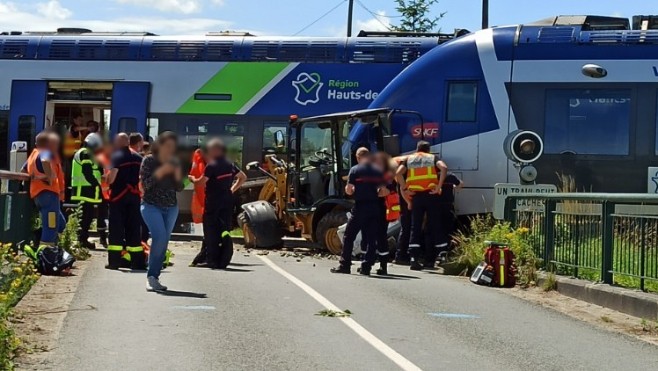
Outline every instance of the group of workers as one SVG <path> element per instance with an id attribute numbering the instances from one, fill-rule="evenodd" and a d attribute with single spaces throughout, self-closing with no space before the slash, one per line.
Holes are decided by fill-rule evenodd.
<path id="1" fill-rule="evenodd" d="M 351 273 L 352 258 L 355 239 L 360 231 L 362 238 L 361 249 L 365 251 L 359 273 L 369 276 L 378 256 L 380 264 L 377 274 L 382 275 L 388 274 L 387 266 L 390 251 L 388 245 L 388 223 L 399 220 L 401 226 L 395 253 L 395 263 L 410 266 L 410 270 L 421 270 L 425 268 L 434 268 L 437 259 L 444 259 L 450 248 L 450 236 L 454 223 L 454 190 L 463 187 L 463 182 L 448 171 L 447 165 L 437 156 L 430 153 L 430 144 L 425 141 L 419 141 L 415 153 L 391 159 L 387 154 L 380 152 L 373 154 L 366 148 L 359 148 L 356 152 L 357 165 L 351 168 L 348 176 L 345 192 L 355 200 L 347 223 L 343 240 L 343 249 L 338 267 L 330 269 L 332 273 Z"/>
<path id="2" fill-rule="evenodd" d="M 81 210 L 79 236 L 79 246 L 94 249 L 95 245 L 89 241 L 89 230 L 95 216 L 101 244 L 108 249 L 108 262 L 106 268 L 114 270 L 124 267 L 136 270 L 147 269 L 147 291 L 163 291 L 167 288 L 158 281 L 162 266 L 168 264 L 167 246 L 178 215 L 177 193 L 183 189 L 185 181 L 181 174 L 181 166 L 177 156 L 177 136 L 171 132 L 162 133 L 156 140 L 152 154 L 148 153 L 149 147 L 140 133 L 118 133 L 110 145 L 98 132 L 98 123 L 90 122 L 85 125 L 74 120 L 61 146 L 61 133 L 51 128 L 36 135 L 35 146 L 22 170 L 30 176 L 30 195 L 39 211 L 42 229 L 37 252 L 47 247 L 57 246 L 58 236 L 67 224 L 63 204 L 69 200 Z M 191 265 L 225 270 L 230 261 L 233 251 L 231 237 L 234 194 L 246 180 L 244 172 L 226 158 L 226 149 L 222 140 L 210 139 L 204 147 L 195 152 L 188 180 L 195 185 L 192 209 L 194 221 L 204 225 L 203 248 Z M 67 167 L 70 174 L 68 187 L 66 177 Z M 148 246 L 149 234 L 152 240 Z"/>
<path id="3" fill-rule="evenodd" d="M 73 204 L 77 204 L 81 210 L 78 237 L 79 246 L 95 250 L 95 244 L 89 241 L 89 233 L 93 218 L 97 219 L 97 228 L 100 238 L 100 243 L 108 249 L 108 269 L 117 269 L 123 266 L 128 266 L 133 269 L 145 269 L 144 246 L 148 237 L 148 231 L 142 232 L 143 222 L 140 217 L 140 201 L 139 174 L 144 146 L 143 136 L 137 133 L 131 134 L 121 133 L 116 136 L 113 145 L 107 144 L 98 132 L 80 131 L 74 142 L 79 142 L 79 148 L 68 158 L 72 145 L 69 136 L 64 139 L 63 155 L 60 154 L 60 134 L 53 130 L 41 132 L 36 136 L 35 147 L 29 156 L 23 169 L 30 177 L 30 195 L 39 210 L 41 223 L 41 234 L 38 249 L 58 244 L 58 236 L 64 229 L 67 220 L 63 205 L 68 199 Z M 70 187 L 67 187 L 65 169 L 70 168 Z M 67 200 L 66 193 L 71 193 Z"/>

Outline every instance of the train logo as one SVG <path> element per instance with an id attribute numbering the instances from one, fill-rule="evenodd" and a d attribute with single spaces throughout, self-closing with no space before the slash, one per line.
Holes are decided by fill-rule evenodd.
<path id="1" fill-rule="evenodd" d="M 424 138 L 426 139 L 435 138 L 439 138 L 439 123 L 430 122 L 429 123 L 425 123 L 421 126 L 422 125 L 416 125 L 410 128 L 411 133 L 413 138 L 416 139 Z"/>
<path id="2" fill-rule="evenodd" d="M 296 94 L 295 101 L 299 104 L 305 106 L 309 104 L 314 104 L 319 102 L 320 98 L 320 92 L 324 84 L 321 79 L 321 76 L 317 73 L 309 73 L 303 72 L 298 75 L 296 80 L 292 81 L 292 85 L 296 90 Z"/>

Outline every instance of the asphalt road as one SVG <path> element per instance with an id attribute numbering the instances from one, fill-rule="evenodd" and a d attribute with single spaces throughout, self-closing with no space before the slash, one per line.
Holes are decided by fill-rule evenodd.
<path id="1" fill-rule="evenodd" d="M 262 256 L 237 252 L 231 271 L 214 271 L 186 267 L 197 250 L 183 246 L 175 248 L 175 266 L 163 273 L 162 282 L 171 288 L 168 295 L 145 292 L 145 274 L 103 270 L 104 259 L 96 258 L 86 272 L 64 324 L 58 345 L 44 369 L 63 370 L 411 370 L 609 370 L 658 369 L 658 349 L 635 339 L 603 330 L 518 299 L 498 290 L 475 286 L 463 279 L 440 276 L 432 272 L 411 272 L 405 267 L 392 267 L 390 278 L 332 275 L 327 271 L 336 261 L 306 257 L 298 262 L 296 257 L 282 257 L 277 251 Z M 318 311 L 334 307 L 353 312 L 349 319 L 317 316 Z"/>

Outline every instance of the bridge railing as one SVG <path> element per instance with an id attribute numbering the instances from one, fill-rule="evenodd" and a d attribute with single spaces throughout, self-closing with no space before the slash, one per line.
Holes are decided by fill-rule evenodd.
<path id="1" fill-rule="evenodd" d="M 563 193 L 552 194 L 517 195 L 507 198 L 505 205 L 505 219 L 517 227 L 525 227 L 529 229 L 529 240 L 538 256 L 542 258 L 545 269 L 559 274 L 649 291 L 658 292 L 658 196 L 639 194 Z"/>

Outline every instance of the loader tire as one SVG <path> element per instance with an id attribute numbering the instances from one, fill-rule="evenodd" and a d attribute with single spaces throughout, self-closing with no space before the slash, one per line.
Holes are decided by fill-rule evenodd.
<path id="1" fill-rule="evenodd" d="M 346 211 L 332 211 L 323 216 L 318 223 L 316 228 L 315 235 L 317 241 L 331 253 L 337 255 L 341 254 L 342 248 L 342 242 L 338 235 L 338 227 L 346 223 L 347 221 L 347 215 Z"/>

